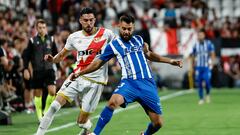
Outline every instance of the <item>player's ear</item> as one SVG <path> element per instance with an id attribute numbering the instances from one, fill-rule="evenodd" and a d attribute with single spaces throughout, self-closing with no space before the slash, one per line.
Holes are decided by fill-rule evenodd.
<path id="1" fill-rule="evenodd" d="M 80 16 L 79 21 L 79 23 L 82 24 L 81 20 L 82 22 L 82 20 Z"/>
<path id="2" fill-rule="evenodd" d="M 121 26 L 121 22 L 120 21 L 116 24 L 117 28 L 121 29 L 120 28 Z"/>

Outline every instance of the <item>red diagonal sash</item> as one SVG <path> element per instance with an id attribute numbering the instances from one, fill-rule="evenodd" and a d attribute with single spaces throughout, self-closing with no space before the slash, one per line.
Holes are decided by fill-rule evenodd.
<path id="1" fill-rule="evenodd" d="M 78 64 L 76 69 L 74 69 L 74 73 L 75 72 L 79 69 L 81 70 L 85 68 L 93 61 L 97 54 L 101 49 L 105 43 L 106 39 L 102 40 L 100 40 L 104 33 L 105 29 L 101 27 L 99 31 L 96 35 L 92 41 L 89 45 L 87 49 L 85 50 L 92 50 L 92 53 L 90 54 L 89 55 L 86 59 L 85 62 L 82 58 L 79 62 L 79 64 Z M 98 41 L 99 40 L 101 41 Z"/>

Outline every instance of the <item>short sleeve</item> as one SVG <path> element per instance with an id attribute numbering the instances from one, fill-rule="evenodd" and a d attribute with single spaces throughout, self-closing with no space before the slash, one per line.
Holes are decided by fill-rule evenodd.
<path id="1" fill-rule="evenodd" d="M 195 56 L 196 54 L 196 44 L 195 44 L 192 49 L 190 54 L 191 56 Z"/>
<path id="2" fill-rule="evenodd" d="M 117 37 L 116 34 L 115 34 L 110 30 L 106 29 L 108 36 L 108 42 L 109 42 L 113 40 Z"/>
<path id="3" fill-rule="evenodd" d="M 144 45 L 144 43 L 143 39 L 140 35 L 136 35 L 136 39 L 142 44 L 140 45 Z"/>
<path id="4" fill-rule="evenodd" d="M 210 41 L 208 41 L 208 48 L 209 52 L 214 52 L 215 48 L 214 50 L 214 46 L 212 42 Z"/>
<path id="5" fill-rule="evenodd" d="M 104 50 L 99 59 L 104 60 L 102 61 L 107 61 L 111 59 L 113 56 L 114 58 L 114 53 L 110 44 L 112 43 L 108 44 L 107 44 L 106 48 Z"/>
<path id="6" fill-rule="evenodd" d="M 75 50 L 74 46 L 73 45 L 73 40 L 71 36 L 71 35 L 67 38 L 66 42 L 65 47 L 67 50 Z"/>

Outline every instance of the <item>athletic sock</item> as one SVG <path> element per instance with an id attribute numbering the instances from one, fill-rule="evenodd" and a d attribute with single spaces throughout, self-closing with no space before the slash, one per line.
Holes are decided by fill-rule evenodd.
<path id="1" fill-rule="evenodd" d="M 110 108 L 106 106 L 103 110 L 102 113 L 101 113 L 99 118 L 95 129 L 94 128 L 94 133 L 97 135 L 99 135 L 100 134 L 102 130 L 105 126 L 110 120 L 112 118 L 113 112 L 113 111 L 115 111 Z"/>
<path id="2" fill-rule="evenodd" d="M 39 97 L 35 96 L 34 99 L 35 107 L 38 119 L 40 121 L 43 115 L 42 110 L 42 96 Z"/>
<path id="3" fill-rule="evenodd" d="M 158 131 L 160 128 L 160 126 L 158 126 L 154 127 L 152 123 L 149 123 L 148 127 L 144 134 L 145 135 L 151 135 Z"/>
<path id="4" fill-rule="evenodd" d="M 209 80 L 207 81 L 206 82 L 206 94 L 209 95 L 210 94 L 211 84 Z"/>
<path id="5" fill-rule="evenodd" d="M 54 101 L 55 97 L 56 96 L 51 96 L 49 93 L 46 100 L 46 102 L 44 110 L 44 114 L 47 112 L 52 102 Z"/>
<path id="6" fill-rule="evenodd" d="M 202 82 L 200 82 L 202 81 L 198 82 L 198 92 L 200 100 L 203 100 L 204 96 L 203 85 L 202 87 Z"/>
<path id="7" fill-rule="evenodd" d="M 57 101 L 53 101 L 51 105 L 46 113 L 43 117 L 37 131 L 36 135 L 44 135 L 46 131 L 51 124 L 55 114 L 57 113 L 55 112 L 58 112 L 61 107 L 60 103 Z"/>

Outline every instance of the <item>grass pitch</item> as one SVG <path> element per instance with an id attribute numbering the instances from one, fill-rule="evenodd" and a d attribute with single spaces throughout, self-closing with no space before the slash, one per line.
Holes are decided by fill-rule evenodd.
<path id="1" fill-rule="evenodd" d="M 197 105 L 198 99 L 196 91 L 179 95 L 177 95 L 163 99 L 167 96 L 177 92 L 173 90 L 165 91 L 161 91 L 159 95 L 163 98 L 161 102 L 163 107 L 164 127 L 155 135 L 240 135 L 240 89 L 212 89 L 212 100 L 210 104 Z M 149 120 L 142 108 L 136 104 L 131 104 L 125 109 L 118 110 L 104 130 L 102 135 L 137 135 L 147 127 Z M 62 108 L 57 114 L 53 122 L 46 135 L 77 135 L 80 130 L 75 123 L 79 110 L 78 108 Z M 5 126 L 0 126 L 0 135 L 32 135 L 36 132 L 38 124 L 37 119 L 35 114 L 27 114 L 23 113 L 16 113 L 12 114 L 13 125 Z M 100 113 L 106 102 L 101 102 L 93 116 L 94 127 L 97 120 L 97 115 Z"/>

